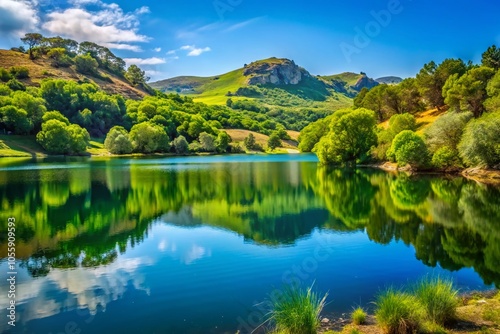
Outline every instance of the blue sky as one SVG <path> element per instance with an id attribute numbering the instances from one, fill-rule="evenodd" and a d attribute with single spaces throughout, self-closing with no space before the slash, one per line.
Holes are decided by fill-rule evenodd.
<path id="1" fill-rule="evenodd" d="M 457 57 L 478 62 L 482 52 L 491 44 L 500 44 L 500 3 L 489 0 L 466 1 L 394 0 L 349 1 L 331 0 L 288 1 L 216 0 L 145 0 L 141 2 L 120 0 L 0 0 L 0 48 L 9 48 L 20 44 L 19 37 L 28 31 L 38 31 L 48 36 L 59 35 L 79 41 L 89 40 L 108 47 L 129 64 L 138 64 L 154 80 L 183 75 L 209 76 L 228 72 L 252 61 L 274 56 L 292 59 L 315 75 L 327 75 L 346 71 L 365 72 L 372 77 L 395 75 L 406 77 L 415 75 L 423 64 L 431 60 L 440 61 L 448 57 Z"/>

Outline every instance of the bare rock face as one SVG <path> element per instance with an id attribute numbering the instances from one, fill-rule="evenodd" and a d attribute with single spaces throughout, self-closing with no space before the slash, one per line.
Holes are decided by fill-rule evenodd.
<path id="1" fill-rule="evenodd" d="M 365 75 L 364 75 L 360 77 L 354 86 L 351 87 L 357 91 L 361 91 L 360 90 L 365 87 L 369 89 L 370 89 L 378 85 L 379 83 L 374 80 L 370 78 Z"/>
<path id="2" fill-rule="evenodd" d="M 251 63 L 250 65 L 246 66 L 243 74 L 248 77 L 248 84 L 253 85 L 259 84 L 288 85 L 295 85 L 301 82 L 303 78 L 311 76 L 305 69 L 304 69 L 296 65 L 292 60 L 284 59 L 277 60 L 270 62 L 263 62 Z"/>

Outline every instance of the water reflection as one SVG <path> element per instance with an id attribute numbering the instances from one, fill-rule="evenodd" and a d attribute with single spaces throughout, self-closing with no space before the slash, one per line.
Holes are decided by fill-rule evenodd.
<path id="1" fill-rule="evenodd" d="M 429 266 L 439 265 L 452 270 L 462 267 L 474 267 L 488 283 L 500 283 L 500 189 L 453 177 L 411 177 L 404 175 L 393 175 L 371 170 L 339 170 L 317 169 L 315 163 L 294 161 L 288 164 L 269 162 L 238 164 L 213 163 L 197 168 L 164 168 L 155 164 L 127 164 L 125 160 L 112 160 L 84 164 L 76 162 L 78 168 L 0 171 L 1 221 L 1 238 L 5 238 L 7 216 L 16 216 L 18 235 L 17 255 L 33 276 L 45 276 L 53 268 L 92 267 L 114 262 L 117 250 L 122 253 L 147 236 L 149 226 L 154 219 L 163 216 L 163 220 L 171 224 L 188 227 L 206 225 L 234 231 L 249 241 L 274 246 L 294 243 L 297 239 L 308 235 L 316 228 L 350 231 L 365 229 L 370 239 L 378 243 L 386 244 L 393 240 L 401 240 L 414 246 L 419 259 Z M 192 251 L 192 258 L 203 256 L 206 251 L 195 247 Z M 6 254 L 5 240 L 1 240 L 0 252 Z"/>

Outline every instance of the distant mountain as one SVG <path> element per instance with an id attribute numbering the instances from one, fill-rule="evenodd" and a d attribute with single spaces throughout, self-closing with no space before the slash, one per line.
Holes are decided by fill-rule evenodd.
<path id="1" fill-rule="evenodd" d="M 393 76 L 387 76 L 385 77 L 381 77 L 377 79 L 375 79 L 375 81 L 381 84 L 398 84 L 403 81 L 403 79 L 399 77 Z"/>
<path id="2" fill-rule="evenodd" d="M 259 100 L 267 105 L 292 106 L 304 106 L 308 105 L 307 101 L 326 102 L 325 108 L 334 105 L 340 107 L 348 106 L 352 103 L 351 99 L 364 87 L 370 88 L 379 84 L 365 74 L 345 73 L 328 76 L 313 76 L 305 69 L 297 65 L 293 60 L 276 58 L 270 58 L 246 64 L 241 68 L 224 74 L 210 77 L 182 76 L 150 83 L 150 86 L 164 92 L 175 92 L 189 95 L 197 101 L 212 104 L 225 104 L 228 99 L 237 100 L 244 98 Z"/>
<path id="3" fill-rule="evenodd" d="M 320 78 L 324 80 L 330 84 L 335 90 L 344 94 L 350 97 L 354 97 L 365 87 L 369 89 L 380 84 L 371 78 L 369 78 L 366 74 L 362 72 L 358 74 L 350 72 L 345 72 L 339 74 L 327 76 L 320 76 Z"/>

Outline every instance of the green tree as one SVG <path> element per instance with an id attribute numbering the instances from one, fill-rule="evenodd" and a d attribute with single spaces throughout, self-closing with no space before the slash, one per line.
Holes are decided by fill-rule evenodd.
<path id="1" fill-rule="evenodd" d="M 280 147 L 282 144 L 281 139 L 278 133 L 276 131 L 270 134 L 267 144 L 270 150 L 274 150 L 276 148 Z"/>
<path id="2" fill-rule="evenodd" d="M 98 63 L 90 54 L 87 54 L 83 55 L 79 55 L 75 57 L 74 62 L 75 60 L 76 70 L 79 72 L 84 74 L 95 75 L 98 73 Z"/>
<path id="3" fill-rule="evenodd" d="M 482 55 L 482 65 L 488 67 L 492 68 L 496 70 L 500 69 L 500 49 L 495 46 L 497 45 L 491 45 Z"/>
<path id="4" fill-rule="evenodd" d="M 114 154 L 126 154 L 131 153 L 133 149 L 132 144 L 129 138 L 129 135 L 126 129 L 121 126 L 116 126 L 111 128 L 106 137 L 104 144 L 105 148 L 110 152 Z"/>
<path id="5" fill-rule="evenodd" d="M 448 112 L 441 116 L 425 130 L 425 140 L 430 152 L 435 153 L 440 147 L 447 147 L 454 151 L 458 154 L 457 147 L 462 137 L 463 132 L 466 125 L 472 117 L 472 113 L 456 113 Z"/>
<path id="6" fill-rule="evenodd" d="M 491 112 L 500 110 L 500 71 L 497 71 L 495 75 L 491 79 L 488 83 L 486 89 L 488 97 L 484 103 L 486 110 Z"/>
<path id="7" fill-rule="evenodd" d="M 89 141 L 90 137 L 87 131 L 76 124 L 69 124 L 54 118 L 52 118 L 42 123 L 42 130 L 37 135 L 37 140 L 49 153 L 56 154 L 78 154 L 85 151 Z"/>
<path id="8" fill-rule="evenodd" d="M 188 143 L 185 137 L 181 135 L 180 136 L 174 139 L 173 144 L 175 148 L 176 153 L 182 155 L 189 153 L 189 150 Z"/>
<path id="9" fill-rule="evenodd" d="M 362 108 L 345 113 L 341 117 L 332 121 L 330 132 L 320 140 L 315 150 L 317 154 L 321 164 L 344 164 L 353 165 L 357 162 L 365 161 L 368 157 L 369 151 L 377 142 L 377 138 L 375 130 L 376 124 L 376 119 L 373 111 Z"/>
<path id="10" fill-rule="evenodd" d="M 142 70 L 136 65 L 131 65 L 127 70 L 125 76 L 128 81 L 132 84 L 135 85 L 144 84 L 150 79 L 144 74 L 146 73 Z"/>
<path id="11" fill-rule="evenodd" d="M 162 152 L 166 152 L 170 149 L 170 145 L 168 136 L 163 128 L 164 127 L 146 122 L 145 122 L 134 125 L 132 128 L 129 136 L 133 146 L 134 151 L 143 153 Z"/>
<path id="12" fill-rule="evenodd" d="M 423 96 L 429 105 L 438 109 L 445 105 L 445 101 L 443 91 L 444 86 L 449 77 L 455 74 L 459 77 L 465 73 L 467 69 L 467 65 L 460 59 L 445 59 L 441 64 L 437 65 L 432 61 L 429 63 L 425 64 L 416 77 L 417 84 Z"/>
<path id="13" fill-rule="evenodd" d="M 486 90 L 488 82 L 496 72 L 491 68 L 482 66 L 483 67 L 473 68 L 459 78 L 457 74 L 450 76 L 443 88 L 443 94 L 445 97 L 446 104 L 458 111 L 468 111 L 472 112 L 475 118 L 480 117 L 485 110 L 484 103 L 487 97 L 487 92 Z"/>
<path id="14" fill-rule="evenodd" d="M 203 150 L 207 152 L 214 152 L 216 149 L 216 144 L 214 136 L 211 135 L 205 132 L 201 132 L 199 136 L 199 141 Z"/>
<path id="15" fill-rule="evenodd" d="M 424 141 L 421 137 L 411 130 L 404 130 L 395 137 L 392 143 L 391 147 L 387 153 L 388 157 L 396 161 L 398 165 L 403 166 L 408 164 L 413 167 L 420 167 L 425 166 L 428 162 L 428 151 Z"/>
<path id="16" fill-rule="evenodd" d="M 489 113 L 478 119 L 474 119 L 469 122 L 465 128 L 462 138 L 458 146 L 459 153 L 465 163 L 469 166 L 494 167 L 500 163 L 500 112 L 492 112 L 494 113 Z"/>
<path id="17" fill-rule="evenodd" d="M 72 61 L 70 57 L 66 54 L 67 50 L 62 47 L 58 47 L 60 48 L 51 48 L 47 55 L 51 60 L 52 58 L 52 66 L 57 67 L 69 67 L 72 63 Z"/>
<path id="18" fill-rule="evenodd" d="M 28 118 L 28 113 L 23 109 L 18 108 L 12 105 L 8 105 L 0 108 L 0 116 L 1 124 L 3 128 L 16 134 L 27 134 L 33 127 L 33 125 Z"/>
<path id="19" fill-rule="evenodd" d="M 217 151 L 223 153 L 227 152 L 228 147 L 230 142 L 231 142 L 231 137 L 224 131 L 220 131 L 217 137 L 216 141 L 216 145 Z"/>
<path id="20" fill-rule="evenodd" d="M 58 111 L 49 111 L 51 112 L 47 112 L 43 115 L 42 120 L 43 122 L 47 122 L 50 120 L 54 119 L 59 121 L 65 124 L 65 125 L 69 125 L 70 123 L 68 119 Z"/>
<path id="21" fill-rule="evenodd" d="M 244 145 L 247 150 L 252 150 L 255 148 L 256 144 L 256 140 L 254 135 L 252 134 L 254 133 L 250 133 L 244 140 Z"/>
<path id="22" fill-rule="evenodd" d="M 21 40 L 24 44 L 28 45 L 29 55 L 30 59 L 34 59 L 33 50 L 33 48 L 41 44 L 43 37 L 41 34 L 37 33 L 27 33 Z"/>

